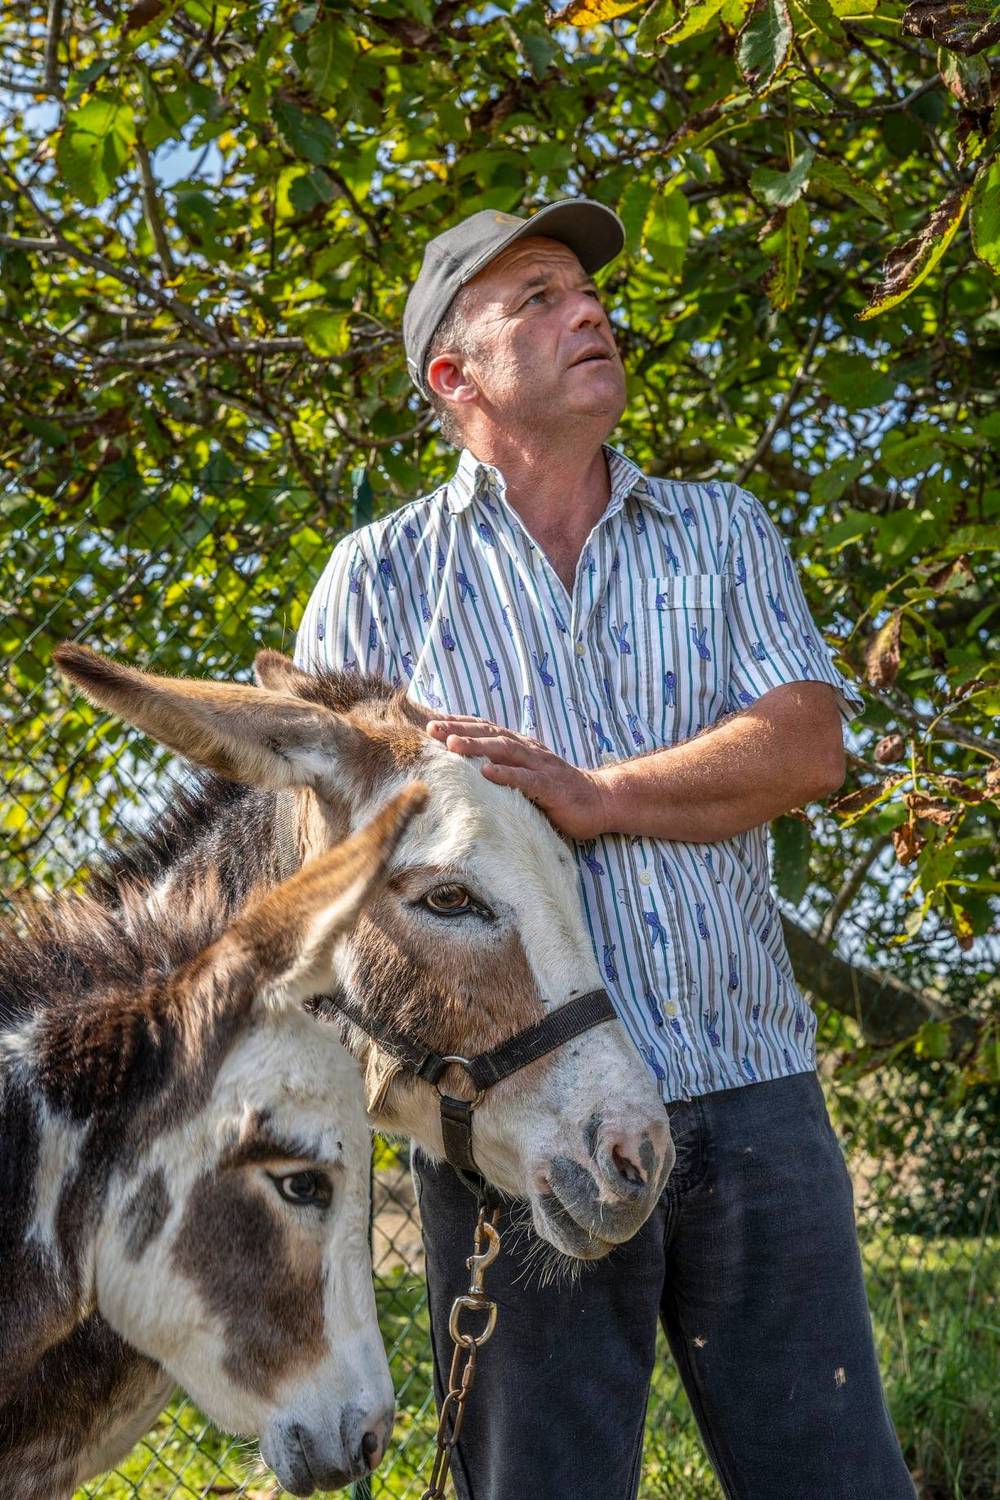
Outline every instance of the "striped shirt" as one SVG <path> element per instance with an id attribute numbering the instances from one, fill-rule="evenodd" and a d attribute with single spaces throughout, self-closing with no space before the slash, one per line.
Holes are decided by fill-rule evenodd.
<path id="1" fill-rule="evenodd" d="M 838 672 L 809 612 L 791 555 L 760 502 L 732 482 L 683 482 L 647 477 L 625 454 L 605 443 L 611 486 L 609 504 L 583 546 L 571 596 L 506 499 L 503 474 L 464 449 L 448 483 L 340 541 L 311 597 L 298 634 L 296 660 L 307 668 L 355 667 L 407 685 L 411 697 L 445 713 L 475 714 L 540 740 L 572 763 L 590 768 L 677 743 L 782 684 L 808 680 L 831 683 L 848 722 L 863 709 L 863 700 Z M 624 1024 L 667 1101 L 813 1069 L 815 1017 L 796 987 L 769 878 L 766 824 L 724 840 L 701 844 L 613 834 L 575 845 L 583 904 L 598 962 Z"/>

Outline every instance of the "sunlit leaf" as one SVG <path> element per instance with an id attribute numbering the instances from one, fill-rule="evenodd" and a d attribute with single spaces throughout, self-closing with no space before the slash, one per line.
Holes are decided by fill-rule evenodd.
<path id="1" fill-rule="evenodd" d="M 971 188 L 954 190 L 933 212 L 920 233 L 890 252 L 884 263 L 881 284 L 873 294 L 868 306 L 858 316 L 859 320 L 869 319 L 899 304 L 930 274 L 946 252 L 960 225 L 971 195 Z"/>
<path id="2" fill-rule="evenodd" d="M 796 159 L 791 168 L 784 172 L 765 167 L 758 167 L 750 176 L 750 189 L 758 201 L 771 208 L 787 208 L 800 197 L 808 184 L 815 153 L 808 147 Z"/>
<path id="3" fill-rule="evenodd" d="M 809 172 L 810 186 L 814 188 L 819 184 L 831 191 L 842 195 L 857 203 L 863 210 L 874 218 L 888 222 L 890 217 L 887 207 L 879 195 L 872 187 L 842 163 L 818 156 L 812 163 Z"/>
<path id="4" fill-rule="evenodd" d="M 977 255 L 995 273 L 1000 274 L 1000 157 L 995 157 L 992 162 L 983 164 L 974 180 L 970 213 L 970 227 L 973 246 Z"/>
<path id="5" fill-rule="evenodd" d="M 778 310 L 786 309 L 794 300 L 800 279 L 809 231 L 809 213 L 804 201 L 798 200 L 787 209 L 779 209 L 771 222 L 775 225 L 761 240 L 762 248 L 772 258 L 763 279 L 763 284 L 773 307 Z"/>
<path id="6" fill-rule="evenodd" d="M 126 166 L 135 137 L 135 117 L 131 106 L 113 95 L 97 95 L 67 113 L 57 151 L 59 165 L 67 183 L 85 204 L 95 205 L 107 197 Z"/>
<path id="7" fill-rule="evenodd" d="M 675 45 L 705 30 L 712 22 L 722 7 L 723 0 L 689 0 L 681 18 L 656 38 L 657 42 L 663 45 Z"/>
<path id="8" fill-rule="evenodd" d="M 581 27 L 595 26 L 613 20 L 638 8 L 640 0 L 571 0 L 570 6 L 558 13 L 559 24 L 569 24 Z"/>
<path id="9" fill-rule="evenodd" d="M 754 6 L 738 37 L 736 57 L 741 75 L 755 92 L 765 87 L 773 78 L 788 56 L 791 46 L 793 29 L 787 5 L 784 0 L 755 0 Z"/>

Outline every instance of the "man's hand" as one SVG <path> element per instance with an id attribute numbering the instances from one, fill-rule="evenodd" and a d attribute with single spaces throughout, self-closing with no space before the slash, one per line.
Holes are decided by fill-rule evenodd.
<path id="1" fill-rule="evenodd" d="M 486 758 L 482 773 L 489 779 L 519 789 L 546 813 L 557 829 L 578 841 L 610 833 L 700 843 L 727 839 L 838 788 L 844 779 L 843 736 L 833 687 L 811 680 L 776 686 L 747 708 L 728 716 L 690 740 L 588 770 L 571 765 L 538 742 L 478 718 L 454 716 L 432 717 L 427 728 L 452 751 Z"/>
<path id="2" fill-rule="evenodd" d="M 607 831 L 605 794 L 599 774 L 570 764 L 538 741 L 479 718 L 463 716 L 433 718 L 428 724 L 428 732 L 458 754 L 485 758 L 481 773 L 491 781 L 518 789 L 547 815 L 557 830 L 574 839 L 583 841 L 595 838 Z"/>

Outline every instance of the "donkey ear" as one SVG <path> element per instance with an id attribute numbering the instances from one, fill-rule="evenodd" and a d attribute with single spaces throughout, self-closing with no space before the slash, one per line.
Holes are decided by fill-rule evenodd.
<path id="1" fill-rule="evenodd" d="M 297 667 L 290 658 L 279 652 L 271 649 L 265 649 L 258 652 L 254 659 L 254 672 L 257 683 L 261 688 L 294 696 L 303 689 L 309 690 L 315 680 Z"/>
<path id="2" fill-rule="evenodd" d="M 62 643 L 53 654 L 60 670 L 91 702 L 109 710 L 195 764 L 235 781 L 276 790 L 307 785 L 331 796 L 351 765 L 365 753 L 364 734 L 328 709 L 285 693 L 265 691 L 247 685 L 155 676 L 118 663 L 78 644 Z"/>
<path id="3" fill-rule="evenodd" d="M 297 1004 L 334 986 L 333 951 L 336 940 L 351 930 L 363 906 L 383 883 L 393 853 L 412 818 L 425 807 L 428 794 L 425 784 L 412 782 L 351 837 L 308 864 L 240 916 L 226 936 L 237 941 L 251 958 L 258 988 L 267 985 L 279 1003 Z"/>

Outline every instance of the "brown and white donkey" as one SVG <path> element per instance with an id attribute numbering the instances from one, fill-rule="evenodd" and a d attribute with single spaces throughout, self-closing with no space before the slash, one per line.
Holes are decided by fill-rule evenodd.
<path id="1" fill-rule="evenodd" d="M 185 797 L 90 891 L 114 914 L 127 887 L 141 897 L 150 928 L 166 933 L 186 908 L 213 909 L 216 933 L 232 922 L 253 898 L 335 846 L 416 777 L 427 787 L 427 806 L 412 819 L 392 857 L 387 876 L 335 953 L 339 996 L 365 1024 L 340 1027 L 363 1069 L 370 1117 L 383 1130 L 411 1137 L 433 1156 L 444 1154 L 437 1093 L 370 1037 L 400 1030 L 441 1055 L 470 1057 L 494 1047 L 601 983 L 569 851 L 543 815 L 518 793 L 485 780 L 476 762 L 451 754 L 425 731 L 430 712 L 378 680 L 347 673 L 307 676 L 276 652 L 260 652 L 256 662 L 258 686 L 153 677 L 74 646 L 58 651 L 59 666 L 86 695 L 209 772 L 196 795 Z M 535 1228 L 555 1249 L 578 1259 L 596 1259 L 635 1233 L 653 1208 L 674 1159 L 666 1115 L 653 1084 L 619 1022 L 610 1022 L 577 1037 L 492 1087 L 476 1111 L 475 1163 L 497 1188 L 528 1203 Z M 114 1417 L 124 1433 L 143 1378 L 138 1369 Z M 53 1358 L 72 1387 L 73 1338 Z M 457 1067 L 443 1082 L 460 1094 L 468 1084 Z M 75 1336 L 77 1344 L 99 1336 L 89 1327 Z"/>
<path id="2" fill-rule="evenodd" d="M 218 897 L 207 887 L 159 923 L 143 886 L 121 880 L 114 903 L 86 893 L 24 907 L 0 929 L 0 1493 L 23 1500 L 64 1496 L 131 1446 L 179 1382 L 223 1428 L 262 1437 L 262 1451 L 286 1487 L 298 1495 L 345 1484 L 378 1463 L 391 1426 L 393 1393 L 376 1317 L 368 1251 L 368 1131 L 360 1072 L 329 1024 L 309 1014 L 302 1003 L 334 982 L 334 947 L 384 877 L 392 851 L 426 795 L 417 785 L 402 792 L 361 831 L 246 907 L 219 932 Z"/>

